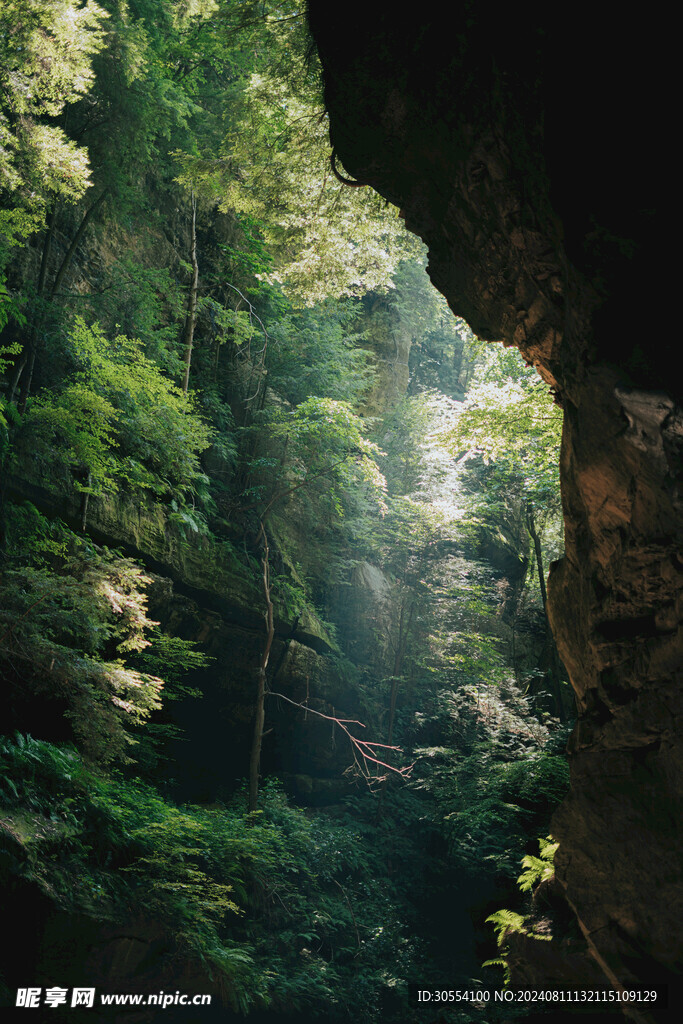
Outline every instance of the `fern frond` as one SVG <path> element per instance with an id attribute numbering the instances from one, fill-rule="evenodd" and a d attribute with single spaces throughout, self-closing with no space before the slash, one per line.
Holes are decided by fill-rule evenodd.
<path id="1" fill-rule="evenodd" d="M 496 933 L 499 948 L 508 932 L 520 932 L 526 934 L 525 921 L 524 916 L 510 910 L 503 908 L 486 917 L 486 923 L 491 923 Z"/>
<path id="2" fill-rule="evenodd" d="M 554 878 L 555 871 L 554 866 L 554 855 L 560 844 L 553 841 L 551 836 L 544 839 L 539 839 L 540 857 L 526 855 L 521 862 L 524 870 L 517 880 L 521 892 L 530 892 L 536 885 Z"/>
<path id="3" fill-rule="evenodd" d="M 559 846 L 559 842 L 555 842 L 551 836 L 544 838 L 539 838 L 540 855 L 542 859 L 552 863 L 554 860 L 554 856 Z"/>

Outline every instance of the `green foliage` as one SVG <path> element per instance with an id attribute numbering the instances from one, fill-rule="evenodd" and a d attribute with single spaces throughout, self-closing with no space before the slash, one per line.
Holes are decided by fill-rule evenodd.
<path id="1" fill-rule="evenodd" d="M 568 778 L 566 761 L 559 757 L 545 757 L 541 754 L 520 758 L 511 764 L 494 760 L 485 754 L 476 753 L 454 769 L 458 787 L 455 805 L 458 809 L 448 813 L 445 818 L 452 855 L 474 871 L 493 871 L 507 874 L 511 873 L 529 833 L 536 824 L 547 819 L 566 793 Z M 529 777 L 533 780 L 520 793 L 519 784 Z M 565 784 L 559 793 L 558 778 L 563 775 Z"/>
<path id="2" fill-rule="evenodd" d="M 520 932 L 526 934 L 523 915 L 521 915 L 509 910 L 501 909 L 488 916 L 485 921 L 492 924 L 494 928 L 499 947 L 503 944 L 507 935 L 511 932 Z"/>
<path id="3" fill-rule="evenodd" d="M 559 494 L 559 451 L 562 419 L 560 411 L 549 400 L 547 386 L 532 368 L 524 368 L 517 350 L 500 351 L 497 346 L 481 365 L 468 392 L 463 411 L 445 438 L 450 449 L 455 455 L 465 451 L 465 460 L 481 454 L 486 464 L 492 463 L 502 467 L 521 489 L 524 498 L 539 506 L 550 501 L 556 502 Z"/>
<path id="4" fill-rule="evenodd" d="M 276 265 L 258 275 L 271 283 L 281 283 L 293 301 L 312 306 L 326 298 L 353 295 L 392 286 L 391 277 L 401 259 L 418 249 L 393 208 L 389 208 L 370 190 L 344 187 L 332 174 L 326 117 L 323 109 L 318 70 L 310 53 L 301 4 L 275 5 L 272 18 L 262 18 L 253 38 L 257 56 L 218 158 L 185 155 L 180 181 L 197 190 L 224 211 L 232 210 L 256 222 Z"/>
<path id="5" fill-rule="evenodd" d="M 151 581 L 133 561 L 77 541 L 66 532 L 43 527 L 33 531 L 32 545 L 39 556 L 34 564 L 6 568 L 0 586 L 2 605 L 0 616 L 0 660 L 15 696 L 52 702 L 68 720 L 81 750 L 92 761 L 128 760 L 131 727 L 142 723 L 159 706 L 163 679 L 131 668 L 126 659 L 147 645 L 146 633 L 152 624 L 147 617 L 144 587 Z M 30 528 L 31 513 L 23 519 Z"/>
<path id="6" fill-rule="evenodd" d="M 366 424 L 353 410 L 348 402 L 311 395 L 294 408 L 273 407 L 257 418 L 251 432 L 258 435 L 259 448 L 250 465 L 252 485 L 244 494 L 257 497 L 262 515 L 281 512 L 286 502 L 299 497 L 299 491 L 304 491 L 308 511 L 328 522 L 344 518 L 352 509 L 349 504 L 360 497 L 380 508 L 384 507 L 385 480 L 377 464 L 381 449 L 366 437 Z"/>
<path id="7" fill-rule="evenodd" d="M 517 880 L 521 892 L 530 892 L 536 885 L 554 878 L 554 856 L 560 844 L 553 841 L 551 836 L 545 839 L 539 839 L 540 858 L 528 854 L 521 860 L 524 870 Z"/>
<path id="8" fill-rule="evenodd" d="M 9 294 L 4 280 L 0 279 L 0 332 L 6 326 L 11 319 L 23 326 L 27 319 L 18 307 L 14 298 Z M 12 365 L 14 359 L 21 351 L 21 343 L 15 342 L 0 345 L 0 376 L 4 374 L 7 368 Z"/>
<path id="9" fill-rule="evenodd" d="M 137 563 L 74 535 L 61 522 L 48 520 L 29 503 L 8 506 L 6 544 L 13 556 L 6 558 L 0 586 L 0 660 L 9 697 L 20 707 L 35 700 L 50 718 L 54 734 L 62 735 L 65 721 L 83 756 L 93 763 L 129 762 L 133 751 L 136 759 L 149 765 L 159 760 L 159 745 L 178 732 L 168 724 L 147 721 L 161 706 L 162 687 L 166 699 L 201 695 L 183 682 L 187 672 L 203 668 L 211 661 L 193 642 L 165 634 L 148 616 L 146 590 L 151 580 Z"/>
<path id="10" fill-rule="evenodd" d="M 452 695 L 442 695 L 441 706 L 450 716 L 451 746 L 417 750 L 423 761 L 418 763 L 416 783 L 434 794 L 451 858 L 472 877 L 492 876 L 502 881 L 511 879 L 528 837 L 549 821 L 550 816 L 566 794 L 569 782 L 566 756 L 552 752 L 548 728 L 535 720 L 527 700 L 508 682 L 504 689 L 464 687 Z"/>
<path id="11" fill-rule="evenodd" d="M 43 568 L 48 565 L 54 555 L 64 557 L 68 554 L 69 532 L 61 521 L 46 519 L 31 502 L 10 505 L 11 514 L 7 516 L 6 533 L 6 547 L 15 554 L 13 560 L 15 565 L 31 565 L 37 568 Z"/>
<path id="12" fill-rule="evenodd" d="M 528 595 L 546 611 L 545 579 L 549 562 L 561 556 L 563 549 L 563 529 L 559 483 L 559 459 L 562 417 L 560 411 L 550 403 L 545 384 L 531 368 L 525 368 L 518 351 L 489 346 L 491 350 L 481 360 L 461 409 L 440 438 L 457 458 L 462 481 L 461 498 L 468 515 L 463 525 L 476 549 L 485 551 L 492 545 L 514 556 L 514 540 L 522 546 L 516 557 L 526 562 L 527 573 L 522 600 L 516 607 L 519 614 Z M 546 650 L 543 658 L 550 663 L 549 677 L 556 713 L 565 714 L 560 681 L 562 670 L 553 647 L 550 626 L 546 623 Z"/>
<path id="13" fill-rule="evenodd" d="M 504 978 L 506 987 L 510 982 L 509 950 L 505 945 L 510 934 L 519 933 L 536 940 L 551 941 L 552 935 L 535 932 L 527 916 L 507 909 L 500 909 L 487 917 L 485 922 L 493 925 L 496 935 L 497 944 L 501 953 L 500 957 L 486 961 L 482 966 L 498 966 L 504 968 Z M 554 856 L 559 846 L 550 836 L 545 839 L 539 839 L 540 858 L 528 854 L 521 860 L 524 870 L 518 879 L 518 887 L 521 892 L 530 892 L 537 886 L 554 878 Z"/>
<path id="14" fill-rule="evenodd" d="M 114 405 L 86 383 L 78 382 L 65 386 L 60 394 L 39 396 L 32 404 L 26 423 L 29 443 L 45 445 L 45 460 L 52 462 L 56 453 L 72 468 L 84 474 L 84 482 L 76 481 L 75 488 L 96 494 L 116 489 L 117 460 L 114 454 L 116 409 Z"/>
<path id="15" fill-rule="evenodd" d="M 557 425 L 533 380 L 501 349 L 489 357 L 433 290 L 396 213 L 366 189 L 348 189 L 333 176 L 315 61 L 308 62 L 302 4 L 248 0 L 101 0 L 102 12 L 90 2 L 11 0 L 0 6 L 0 103 L 1 234 L 16 253 L 1 292 L 0 511 L 4 526 L 0 588 L 0 657 L 11 724 L 43 738 L 0 742 L 3 817 L 27 855 L 18 872 L 68 912 L 100 920 L 156 922 L 171 960 L 207 977 L 228 1006 L 243 1014 L 262 1006 L 286 1016 L 408 1024 L 407 982 L 441 981 L 452 966 L 443 952 L 452 921 L 432 929 L 446 892 L 508 883 L 529 835 L 548 830 L 548 815 L 566 790 L 566 765 L 550 729 L 531 715 L 528 700 L 511 685 L 499 578 L 466 555 L 460 485 L 439 435 L 469 459 L 486 498 L 470 502 L 469 519 L 502 522 L 524 501 L 543 503 L 546 549 L 556 546 L 553 466 L 541 421 Z M 177 806 L 164 760 L 178 732 L 166 700 L 200 696 L 185 674 L 205 670 L 209 660 L 194 643 L 165 633 L 146 612 L 149 577 L 136 562 L 77 537 L 29 504 L 10 503 L 3 483 L 47 491 L 61 512 L 64 490 L 79 493 L 84 532 L 89 501 L 101 499 L 107 515 L 140 502 L 142 530 L 127 539 L 144 548 L 146 510 L 167 526 L 173 572 L 196 571 L 203 550 L 220 551 L 225 591 L 206 585 L 238 620 L 262 614 L 254 581 L 260 582 L 259 527 L 267 525 L 278 644 L 288 623 L 346 654 L 328 665 L 331 697 L 367 723 L 367 738 L 385 739 L 390 713 L 397 742 L 417 746 L 414 786 L 360 794 L 327 812 L 295 810 L 266 778 L 262 812 L 248 816 L 239 791 L 228 805 Z M 380 419 L 361 415 L 383 369 L 377 338 L 412 337 L 410 394 Z M 196 227 L 199 280 L 190 396 L 178 389 L 190 266 L 189 189 L 198 197 Z M 378 596 L 354 590 L 353 629 L 327 622 L 362 564 L 378 582 Z M 251 709 L 240 695 L 235 720 L 221 710 L 226 750 L 239 743 Z M 216 654 L 228 701 L 243 686 L 242 666 Z M 479 356 L 479 374 L 455 428 L 454 409 Z M 525 861 L 525 878 L 549 870 L 543 854 Z M 49 211 L 51 230 L 19 248 Z M 26 108 L 18 121 L 9 107 L 19 86 Z M 76 16 L 68 39 L 59 25 L 64 12 Z M 231 761 L 219 784 L 224 795 L 234 773 Z"/>
<path id="16" fill-rule="evenodd" d="M 28 861 L 26 872 L 67 909 L 93 917 L 123 921 L 142 912 L 159 922 L 178 953 L 195 961 L 217 980 L 232 1005 L 243 1012 L 265 999 L 264 978 L 257 970 L 248 945 L 221 940 L 219 933 L 225 920 L 234 919 L 241 911 L 231 895 L 235 887 L 244 891 L 245 861 L 258 856 L 259 844 L 268 841 L 263 829 L 251 828 L 243 817 L 193 808 L 184 811 L 164 801 L 149 787 L 104 777 L 87 768 L 73 751 L 18 735 L 15 742 L 0 741 L 0 771 L 7 780 L 3 797 L 10 810 L 10 822 L 22 821 Z M 41 829 L 41 816 L 50 814 L 52 829 Z"/>
<path id="17" fill-rule="evenodd" d="M 382 463 L 391 492 L 395 495 L 409 495 L 417 491 L 421 482 L 425 467 L 424 450 L 425 437 L 429 432 L 433 423 L 433 410 L 428 394 L 420 394 L 407 396 L 395 404 L 381 420 L 381 443 L 386 453 Z M 427 514 L 428 505 L 422 503 L 423 514 Z"/>
<path id="18" fill-rule="evenodd" d="M 241 174 L 226 184 L 223 206 L 257 218 L 270 249 L 277 254 L 277 268 L 266 276 L 270 283 L 280 282 L 292 298 L 310 306 L 330 296 L 356 295 L 390 286 L 397 263 L 410 251 L 411 243 L 396 209 L 390 209 L 370 190 L 350 189 L 332 177 L 327 123 L 319 105 L 293 96 L 284 85 L 264 72 L 253 76 L 247 93 L 244 113 L 228 143 L 232 158 L 238 162 Z M 312 216 L 301 218 L 302 203 L 314 204 Z"/>
<path id="19" fill-rule="evenodd" d="M 268 356 L 268 377 L 272 387 L 289 403 L 295 406 L 313 395 L 346 402 L 355 406 L 369 386 L 372 374 L 368 364 L 368 353 L 361 346 L 365 338 L 357 333 L 358 309 L 350 303 L 328 302 L 313 308 L 280 316 L 272 331 L 272 341 Z"/>
<path id="20" fill-rule="evenodd" d="M 68 353 L 75 367 L 58 392 L 43 393 L 32 402 L 25 421 L 24 443 L 42 444 L 46 459 L 54 460 L 55 455 L 72 468 L 88 473 L 87 483 L 76 483 L 77 488 L 95 494 L 118 490 L 122 485 L 150 490 L 157 495 L 192 496 L 203 477 L 197 457 L 210 443 L 210 430 L 193 409 L 192 398 L 184 395 L 142 351 L 139 342 L 121 335 L 108 339 L 98 325 L 88 326 L 78 317 L 68 339 Z"/>
<path id="21" fill-rule="evenodd" d="M 166 701 L 176 699 L 182 696 L 201 696 L 201 692 L 187 687 L 183 682 L 186 673 L 208 667 L 214 660 L 199 649 L 197 643 L 164 633 L 155 623 L 147 635 L 147 646 L 138 654 L 137 661 L 150 674 L 159 676 L 163 675 L 166 685 L 164 696 Z"/>
<path id="22" fill-rule="evenodd" d="M 331 1022 L 362 1014 L 369 1023 L 384 1019 L 377 1000 L 378 992 L 387 985 L 386 966 L 390 956 L 399 975 L 391 983 L 405 985 L 399 974 L 412 969 L 409 945 L 398 916 L 398 895 L 382 878 L 390 832 L 376 849 L 362 836 L 368 826 L 348 817 L 310 819 L 288 805 L 278 788 L 266 785 L 263 810 L 249 816 L 240 800 L 228 807 L 175 806 L 148 786 L 91 770 L 73 750 L 20 735 L 0 740 L 0 798 L 3 819 L 14 834 L 20 836 L 26 859 L 17 870 L 37 883 L 66 909 L 94 918 L 123 922 L 141 914 L 160 925 L 174 953 L 204 969 L 227 1004 L 243 1013 L 260 1004 L 282 1013 L 317 1012 L 323 1005 Z"/>
<path id="23" fill-rule="evenodd" d="M 178 330 L 183 316 L 183 290 L 167 267 L 148 266 L 145 261 L 123 251 L 118 257 L 108 275 L 108 287 L 99 294 L 85 296 L 80 308 L 88 307 L 92 314 L 84 319 L 96 321 L 101 325 L 101 333 L 107 336 L 126 335 L 140 340 L 143 353 L 152 360 L 171 378 L 179 379 L 181 375 L 181 363 L 177 347 Z"/>
<path id="24" fill-rule="evenodd" d="M 58 198 L 73 202 L 81 197 L 90 183 L 87 151 L 67 136 L 63 128 L 53 122 L 64 109 L 88 92 L 93 82 L 92 58 L 104 45 L 105 11 L 92 0 L 82 4 L 71 0 L 2 0 L 0 7 L 0 191 L 4 207 L 0 212 L 0 260 L 5 254 L 2 250 L 40 227 L 47 205 Z"/>

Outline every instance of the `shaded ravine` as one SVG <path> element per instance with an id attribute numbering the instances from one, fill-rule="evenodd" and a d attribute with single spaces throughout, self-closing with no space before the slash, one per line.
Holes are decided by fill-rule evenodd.
<path id="1" fill-rule="evenodd" d="M 666 340 L 655 359 L 647 357 L 633 323 L 647 323 L 655 292 L 657 220 L 652 205 L 660 191 L 649 151 L 655 143 L 661 73 L 654 24 L 620 22 L 620 45 L 614 45 L 612 21 L 597 22 L 586 4 L 561 21 L 534 4 L 519 10 L 491 4 L 458 5 L 446 23 L 430 9 L 422 13 L 417 32 L 413 12 L 388 11 L 382 3 L 347 4 L 342 11 L 311 0 L 310 22 L 323 65 L 333 144 L 349 173 L 399 206 L 409 227 L 429 245 L 431 279 L 481 337 L 516 344 L 556 393 L 565 410 L 562 470 L 567 556 L 552 567 L 549 587 L 550 611 L 557 643 L 577 695 L 581 717 L 572 740 L 572 793 L 555 819 L 558 874 L 595 958 L 615 988 L 678 979 L 681 965 L 678 923 L 683 912 L 681 864 L 681 776 L 683 772 L 680 615 L 682 510 L 679 497 L 683 418 L 671 386 L 675 358 Z M 638 52 L 639 74 L 632 74 L 631 54 Z M 629 1009 L 634 1019 L 649 1020 L 649 1014 Z"/>

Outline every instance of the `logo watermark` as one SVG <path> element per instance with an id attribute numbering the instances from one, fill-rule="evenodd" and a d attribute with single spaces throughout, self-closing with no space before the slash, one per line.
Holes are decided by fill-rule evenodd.
<path id="1" fill-rule="evenodd" d="M 156 1007 L 163 1009 L 174 1006 L 210 1006 L 212 998 L 210 994 L 168 993 L 164 992 L 146 994 L 134 993 L 97 993 L 96 988 L 75 987 L 71 989 L 54 986 L 45 988 L 37 987 L 18 988 L 15 1005 L 20 1008 L 29 1009 L 44 1007 L 55 1009 L 62 1007 L 77 1008 L 75 1007 L 93 1008 L 95 1004 L 103 1006 Z"/>

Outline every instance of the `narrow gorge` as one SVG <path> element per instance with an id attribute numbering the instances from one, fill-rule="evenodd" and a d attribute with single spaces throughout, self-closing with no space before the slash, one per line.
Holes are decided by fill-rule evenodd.
<path id="1" fill-rule="evenodd" d="M 0 1005 L 21 1019 L 177 1022 L 460 1024 L 619 1019 L 664 1023 L 680 1004 L 680 526 L 681 416 L 670 328 L 662 326 L 656 197 L 663 199 L 656 96 L 663 82 L 653 31 L 623 14 L 603 26 L 585 4 L 557 20 L 538 5 L 456 4 L 446 22 L 430 4 L 418 14 L 379 3 L 227 0 L 7 0 L 0 11 L 0 662 L 4 701 L 0 756 L 0 876 L 11 943 L 0 964 Z"/>

